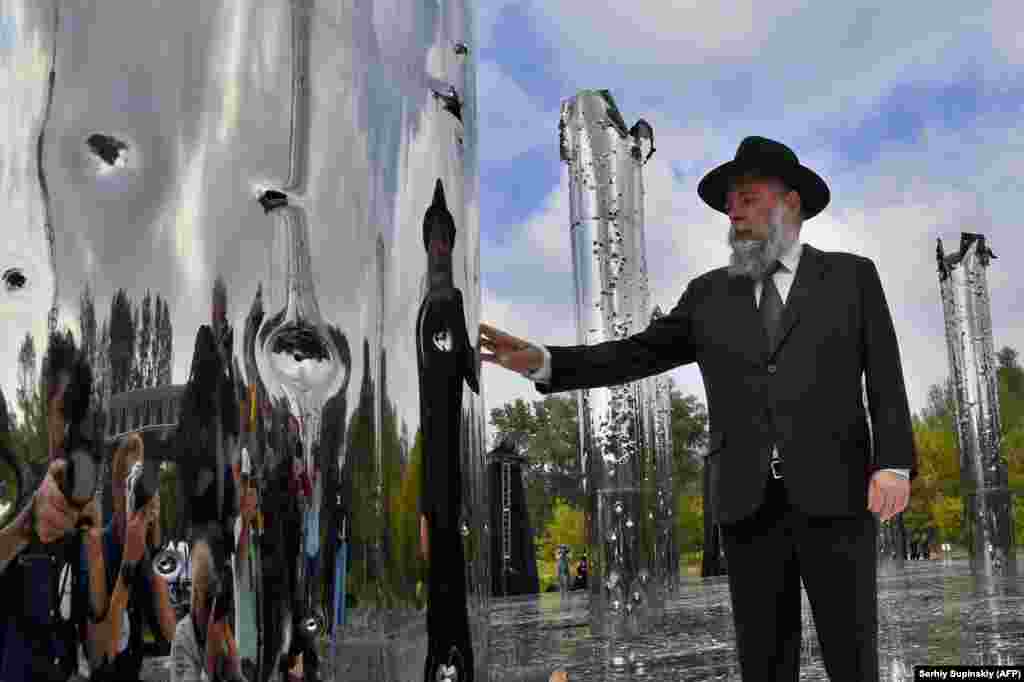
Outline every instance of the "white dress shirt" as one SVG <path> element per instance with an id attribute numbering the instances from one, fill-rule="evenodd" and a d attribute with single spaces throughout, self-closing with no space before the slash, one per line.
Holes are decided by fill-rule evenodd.
<path id="1" fill-rule="evenodd" d="M 781 265 L 772 276 L 784 306 L 788 298 L 802 254 L 803 247 L 802 242 L 796 240 L 787 251 L 780 255 L 779 260 Z M 538 383 L 549 383 L 551 376 L 551 354 L 545 346 L 539 346 L 543 356 L 543 364 L 539 369 L 521 373 L 527 378 Z M 761 280 L 757 280 L 754 287 L 755 305 L 759 307 L 764 284 Z M 897 474 L 905 478 L 909 478 L 909 469 L 883 469 Z M 777 447 L 773 451 L 773 458 L 778 456 Z"/>

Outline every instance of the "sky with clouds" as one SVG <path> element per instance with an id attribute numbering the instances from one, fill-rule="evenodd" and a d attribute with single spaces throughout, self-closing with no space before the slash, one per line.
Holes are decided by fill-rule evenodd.
<path id="1" fill-rule="evenodd" d="M 657 151 L 645 168 L 647 258 L 653 304 L 670 310 L 690 279 L 728 262 L 727 218 L 705 206 L 696 193 L 697 182 L 709 169 L 733 157 L 741 138 L 758 134 L 784 142 L 829 182 L 833 198 L 827 210 L 803 226 L 802 240 L 820 249 L 853 252 L 873 259 L 880 273 L 898 336 L 911 411 L 923 408 L 929 386 L 949 374 L 935 257 L 936 239 L 941 237 L 947 252 L 958 249 L 961 231 L 984 233 L 997 257 L 988 270 L 995 346 L 1024 349 L 1024 277 L 1015 271 L 1014 259 L 1024 245 L 1019 209 L 1024 141 L 1024 4 L 1008 0 L 985 2 L 862 2 L 639 0 L 628 3 L 596 3 L 589 0 L 484 0 L 479 7 L 478 95 L 480 116 L 481 250 L 484 319 L 521 337 L 558 346 L 575 342 L 567 173 L 557 154 L 559 102 L 583 89 L 609 89 L 628 125 L 643 117 L 654 126 Z M 486 365 L 483 378 L 488 409 L 519 398 L 541 400 L 531 383 L 508 372 Z M 681 390 L 706 400 L 699 369 L 693 365 L 670 372 Z"/>

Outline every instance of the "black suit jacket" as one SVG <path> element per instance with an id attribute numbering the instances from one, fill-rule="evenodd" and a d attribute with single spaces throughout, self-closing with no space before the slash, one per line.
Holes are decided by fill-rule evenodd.
<path id="1" fill-rule="evenodd" d="M 771 350 L 756 305 L 752 279 L 730 277 L 723 266 L 691 281 L 672 313 L 652 322 L 646 330 L 631 337 L 590 346 L 551 347 L 551 384 L 536 384 L 542 393 L 622 384 L 696 361 L 701 368 L 708 400 L 710 438 L 706 461 L 717 520 L 726 524 L 750 516 L 763 501 L 773 443 L 784 460 L 785 482 L 792 504 L 810 516 L 850 516 L 866 513 L 869 476 L 878 468 L 907 468 L 916 476 L 916 460 L 910 415 L 893 324 L 875 264 L 867 258 L 845 253 L 826 253 L 805 244 L 786 304 L 776 346 Z M 864 374 L 874 437 L 873 460 L 862 390 Z"/>

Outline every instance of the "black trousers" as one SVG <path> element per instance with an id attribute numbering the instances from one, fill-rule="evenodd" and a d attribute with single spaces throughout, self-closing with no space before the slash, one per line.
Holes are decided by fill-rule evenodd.
<path id="1" fill-rule="evenodd" d="M 877 521 L 869 511 L 855 517 L 831 518 L 809 517 L 790 506 L 783 481 L 769 478 L 764 504 L 750 517 L 731 524 L 722 524 L 722 538 L 729 569 L 728 574 L 742 679 L 797 682 L 801 639 L 801 579 L 808 595 L 826 670 L 832 682 L 875 682 L 879 681 L 876 538 Z"/>

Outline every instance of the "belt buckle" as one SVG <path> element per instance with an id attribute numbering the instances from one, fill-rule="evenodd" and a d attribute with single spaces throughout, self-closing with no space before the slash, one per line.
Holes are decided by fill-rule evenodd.
<path id="1" fill-rule="evenodd" d="M 782 479 L 783 475 L 781 469 L 782 460 L 779 458 L 772 458 L 770 461 L 770 468 L 773 479 L 778 480 Z"/>

